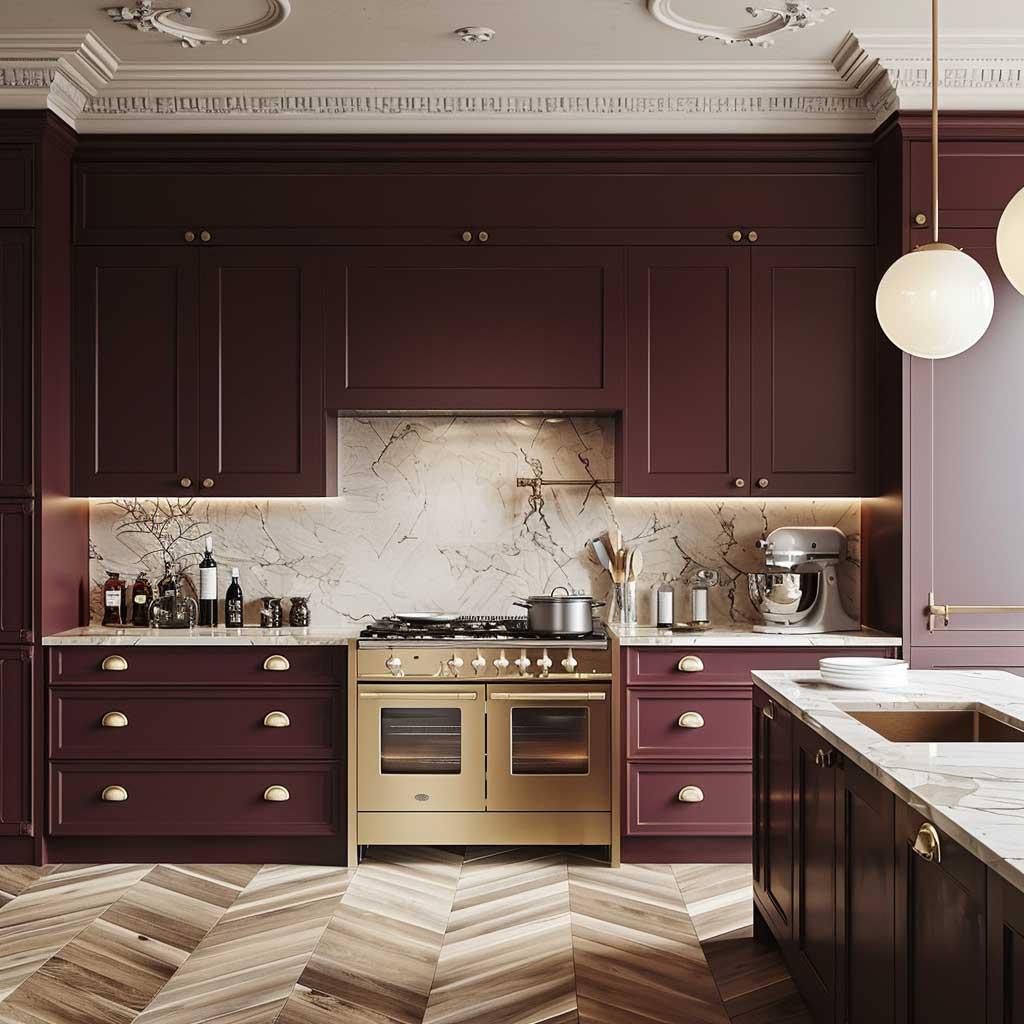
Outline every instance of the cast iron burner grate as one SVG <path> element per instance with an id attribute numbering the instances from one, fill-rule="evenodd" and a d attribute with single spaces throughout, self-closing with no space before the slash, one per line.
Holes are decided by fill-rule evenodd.
<path id="1" fill-rule="evenodd" d="M 457 640 L 470 641 L 474 638 L 545 639 L 586 639 L 605 640 L 603 631 L 598 630 L 585 634 L 542 634 L 528 629 L 526 616 L 465 615 L 451 621 L 434 623 L 419 621 L 413 622 L 394 617 L 386 617 L 375 620 L 361 631 L 360 636 L 365 639 L 376 639 Z"/>

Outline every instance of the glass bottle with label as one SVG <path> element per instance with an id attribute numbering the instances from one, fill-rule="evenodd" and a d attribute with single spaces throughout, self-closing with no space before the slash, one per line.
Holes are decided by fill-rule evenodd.
<path id="1" fill-rule="evenodd" d="M 674 586 L 667 573 L 663 573 L 661 582 L 656 589 L 656 623 L 659 628 L 670 628 L 674 622 Z"/>
<path id="2" fill-rule="evenodd" d="M 124 626 L 128 620 L 127 584 L 120 576 L 119 572 L 107 570 L 108 578 L 103 587 L 103 611 L 102 626 Z"/>
<path id="3" fill-rule="evenodd" d="M 244 599 L 239 580 L 239 569 L 236 567 L 231 569 L 231 582 L 227 589 L 225 599 L 225 625 L 230 628 L 242 628 L 244 623 Z"/>
<path id="4" fill-rule="evenodd" d="M 137 576 L 132 588 L 132 604 L 131 621 L 133 626 L 140 627 L 146 627 L 150 626 L 149 607 L 153 597 L 153 589 L 146 572 L 142 571 Z"/>
<path id="5" fill-rule="evenodd" d="M 217 581 L 217 564 L 213 556 L 213 539 L 211 534 L 206 537 L 204 557 L 199 566 L 200 580 L 199 609 L 199 626 L 216 626 L 218 622 L 218 599 L 219 593 Z"/>

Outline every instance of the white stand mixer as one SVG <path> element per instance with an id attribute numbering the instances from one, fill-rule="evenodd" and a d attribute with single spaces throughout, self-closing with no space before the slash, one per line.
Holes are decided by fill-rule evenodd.
<path id="1" fill-rule="evenodd" d="M 765 623 L 753 626 L 754 632 L 777 634 L 810 634 L 860 630 L 860 624 L 845 611 L 838 590 L 838 564 L 846 558 L 847 537 L 836 527 L 783 527 L 772 531 L 756 545 L 765 552 L 766 571 L 747 574 L 749 594 L 754 607 L 763 617 Z"/>

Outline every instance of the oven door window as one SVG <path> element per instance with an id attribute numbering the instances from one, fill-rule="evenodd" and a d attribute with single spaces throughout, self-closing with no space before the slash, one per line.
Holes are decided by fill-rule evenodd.
<path id="1" fill-rule="evenodd" d="M 385 707 L 380 710 L 380 772 L 384 775 L 457 775 L 462 771 L 462 716 L 460 708 Z"/>
<path id="2" fill-rule="evenodd" d="M 586 775 L 590 773 L 589 709 L 585 707 L 548 707 L 521 706 L 511 708 L 511 771 L 513 775 L 554 775 L 569 776 Z"/>

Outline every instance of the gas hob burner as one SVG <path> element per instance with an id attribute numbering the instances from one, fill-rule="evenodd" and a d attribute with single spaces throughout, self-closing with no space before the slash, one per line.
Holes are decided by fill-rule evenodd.
<path id="1" fill-rule="evenodd" d="M 549 640 L 555 642 L 562 640 L 605 640 L 605 633 L 599 628 L 588 634 L 542 634 L 528 629 L 527 616 L 515 616 L 465 615 L 446 622 L 409 621 L 399 617 L 386 617 L 375 620 L 361 631 L 360 638 L 370 640 L 440 641 L 448 643 L 453 641 L 494 640 Z"/>

